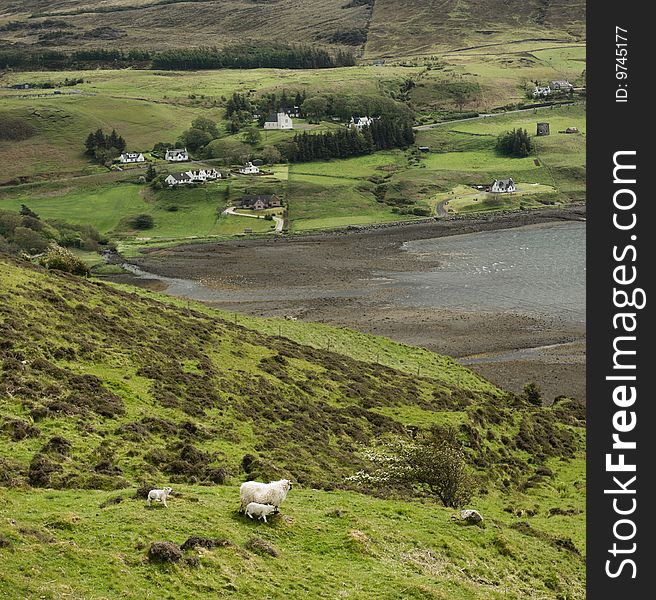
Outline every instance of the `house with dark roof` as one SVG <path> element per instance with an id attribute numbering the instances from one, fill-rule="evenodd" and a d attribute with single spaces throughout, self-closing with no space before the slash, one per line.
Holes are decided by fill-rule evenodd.
<path id="1" fill-rule="evenodd" d="M 120 155 L 119 159 L 120 163 L 125 164 L 143 162 L 145 162 L 145 156 L 141 153 L 135 153 L 125 152 Z"/>
<path id="2" fill-rule="evenodd" d="M 264 124 L 264 129 L 269 129 L 288 130 L 293 129 L 293 123 L 291 117 L 287 113 L 283 112 L 279 112 L 271 111 L 268 116 Z"/>
<path id="3" fill-rule="evenodd" d="M 173 187 L 195 183 L 195 181 L 186 173 L 180 173 L 178 174 L 172 174 L 167 176 L 164 181 L 169 187 Z"/>
<path id="4" fill-rule="evenodd" d="M 516 187 L 514 182 L 512 178 L 499 180 L 495 179 L 490 189 L 491 193 L 508 193 L 516 191 Z"/>
<path id="5" fill-rule="evenodd" d="M 574 86 L 567 80 L 553 80 L 549 82 L 549 88 L 553 91 L 561 91 L 568 92 L 574 89 Z"/>
<path id="6" fill-rule="evenodd" d="M 183 162 L 189 160 L 189 156 L 186 148 L 182 149 L 170 149 L 166 151 L 165 159 L 170 162 Z"/>
<path id="7" fill-rule="evenodd" d="M 263 194 L 259 195 L 247 195 L 242 197 L 239 204 L 239 208 L 245 208 L 253 210 L 262 210 L 279 207 L 282 205 L 280 198 L 274 194 Z"/>

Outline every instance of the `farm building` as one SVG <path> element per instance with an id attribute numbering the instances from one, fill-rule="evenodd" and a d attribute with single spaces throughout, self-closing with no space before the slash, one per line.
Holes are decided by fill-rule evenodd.
<path id="1" fill-rule="evenodd" d="M 565 80 L 554 80 L 549 82 L 549 88 L 553 91 L 562 91 L 567 92 L 572 91 L 574 87 L 569 81 Z"/>
<path id="2" fill-rule="evenodd" d="M 260 168 L 252 163 L 253 162 L 249 162 L 239 168 L 239 172 L 242 174 L 259 174 L 260 172 Z"/>
<path id="3" fill-rule="evenodd" d="M 374 119 L 366 116 L 364 117 L 352 117 L 349 124 L 349 128 L 355 128 L 359 131 L 362 131 L 363 128 L 369 126 L 373 123 Z"/>
<path id="4" fill-rule="evenodd" d="M 541 123 L 537 123 L 537 136 L 546 136 L 550 135 L 550 124 L 547 122 L 543 122 Z"/>
<path id="5" fill-rule="evenodd" d="M 122 153 L 119 158 L 120 163 L 125 164 L 134 163 L 145 162 L 145 156 L 141 153 Z"/>
<path id="6" fill-rule="evenodd" d="M 418 149 L 421 152 L 426 153 L 430 152 L 430 147 L 426 146 L 419 146 Z"/>
<path id="7" fill-rule="evenodd" d="M 494 180 L 490 189 L 491 193 L 508 193 L 516 191 L 516 187 L 514 182 L 512 178 L 508 178 L 510 179 Z"/>
<path id="8" fill-rule="evenodd" d="M 189 160 L 189 156 L 186 148 L 184 149 L 171 149 L 166 151 L 165 159 L 170 162 L 183 162 Z"/>
<path id="9" fill-rule="evenodd" d="M 283 112 L 279 112 L 277 113 L 272 111 L 267 118 L 264 124 L 264 129 L 288 130 L 293 129 L 293 123 L 291 117 L 287 114 Z"/>
<path id="10" fill-rule="evenodd" d="M 270 208 L 281 207 L 281 200 L 277 195 L 273 194 L 271 195 L 248 195 L 241 198 L 239 206 L 242 208 L 246 208 L 254 210 L 262 210 Z"/>

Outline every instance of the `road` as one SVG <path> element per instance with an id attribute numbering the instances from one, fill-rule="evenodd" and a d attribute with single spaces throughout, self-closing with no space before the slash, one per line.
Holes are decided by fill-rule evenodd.
<path id="1" fill-rule="evenodd" d="M 236 207 L 230 207 L 222 212 L 226 215 L 231 215 L 262 219 L 266 217 L 263 215 L 250 214 L 238 212 L 237 211 Z M 283 228 L 284 224 L 284 219 L 278 216 L 272 215 L 274 220 L 276 224 L 275 233 L 282 233 Z"/>
<path id="2" fill-rule="evenodd" d="M 480 114 L 479 116 L 438 122 L 414 127 L 414 131 L 423 131 L 428 130 L 445 125 L 489 118 L 503 116 L 510 114 L 524 112 L 550 109 L 554 106 L 558 107 L 565 106 L 572 106 L 576 103 L 563 103 L 565 104 L 552 105 L 540 107 L 535 107 L 495 113 Z"/>

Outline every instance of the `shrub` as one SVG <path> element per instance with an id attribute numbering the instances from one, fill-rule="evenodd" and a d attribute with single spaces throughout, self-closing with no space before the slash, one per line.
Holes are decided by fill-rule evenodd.
<path id="1" fill-rule="evenodd" d="M 539 386 L 533 382 L 532 382 L 525 385 L 523 389 L 523 394 L 525 399 L 530 403 L 537 406 L 542 406 L 542 394 L 541 390 Z"/>
<path id="2" fill-rule="evenodd" d="M 411 485 L 426 488 L 446 506 L 454 508 L 462 506 L 471 500 L 475 487 L 473 478 L 468 471 L 465 456 L 460 447 L 455 429 L 434 427 L 430 432 L 418 434 L 412 441 L 401 439 L 383 445 L 381 450 L 370 450 L 366 455 L 373 468 L 370 472 L 362 471 L 349 479 L 353 481 L 381 486 L 398 485 Z"/>
<path id="3" fill-rule="evenodd" d="M 148 555 L 149 560 L 153 562 L 173 563 L 178 562 L 183 558 L 182 551 L 178 545 L 171 542 L 153 542 L 149 550 Z"/>
<path id="4" fill-rule="evenodd" d="M 69 250 L 65 249 L 58 245 L 52 244 L 46 253 L 40 259 L 40 264 L 50 270 L 58 270 L 81 276 L 88 276 L 90 272 L 86 264 Z"/>
<path id="5" fill-rule="evenodd" d="M 264 555 L 268 555 L 274 557 L 278 557 L 278 552 L 265 540 L 261 538 L 257 537 L 252 537 L 246 542 L 245 547 L 249 550 L 257 554 Z"/>
<path id="6" fill-rule="evenodd" d="M 62 466 L 51 460 L 43 454 L 37 453 L 33 458 L 30 464 L 28 472 L 28 480 L 31 486 L 36 487 L 52 487 L 52 476 L 56 473 L 61 473 L 63 470 Z"/>
<path id="7" fill-rule="evenodd" d="M 141 214 L 132 218 L 131 224 L 135 229 L 142 230 L 152 229 L 154 226 L 154 220 L 152 216 L 148 214 Z"/>
<path id="8" fill-rule="evenodd" d="M 40 233 L 30 228 L 20 226 L 15 228 L 13 235 L 14 241 L 21 249 L 31 254 L 37 254 L 43 252 L 48 248 L 50 241 L 42 236 Z"/>

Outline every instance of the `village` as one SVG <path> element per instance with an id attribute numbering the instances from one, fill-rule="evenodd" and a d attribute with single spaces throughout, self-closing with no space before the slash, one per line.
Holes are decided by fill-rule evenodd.
<path id="1" fill-rule="evenodd" d="M 254 182 L 259 177 L 264 182 L 276 175 L 275 164 L 265 165 L 264 159 L 252 157 L 240 165 L 210 166 L 204 158 L 194 158 L 187 148 L 167 148 L 163 154 L 133 151 L 123 151 L 114 163 L 122 168 L 149 165 L 159 167 L 157 180 L 167 189 L 192 188 L 214 182 L 227 182 L 231 179 L 243 177 Z M 516 184 L 516 174 L 509 170 L 490 181 L 467 184 L 477 193 L 472 194 L 457 186 L 449 194 L 436 196 L 432 213 L 438 217 L 447 217 L 470 205 L 496 203 L 494 199 L 505 195 L 521 197 L 530 194 L 550 192 L 554 189 L 536 182 Z M 285 200 L 271 190 L 260 187 L 258 193 L 248 193 L 247 188 L 242 196 L 234 199 L 223 212 L 224 216 L 258 217 L 275 221 L 274 233 L 284 233 L 287 220 Z M 295 128 L 294 119 L 301 116 L 298 105 L 286 111 L 270 111 L 262 126 L 262 131 L 292 132 Z M 347 129 L 360 133 L 367 132 L 380 117 L 353 115 L 345 125 Z M 550 122 L 539 120 L 536 124 L 535 137 L 545 137 L 551 135 Z M 552 81 L 546 91 L 570 91 L 574 88 L 568 81 Z M 432 154 L 431 146 L 417 145 L 419 156 Z M 557 132 L 567 134 L 579 134 L 578 127 L 571 126 Z M 190 165 L 189 169 L 175 172 L 170 169 L 175 165 Z M 243 234 L 253 234 L 253 227 L 244 226 Z M 437 161 L 444 153 L 440 152 L 436 154 Z M 535 164 L 539 166 L 539 159 L 534 159 Z M 260 115 L 254 114 L 253 119 L 257 119 Z"/>

